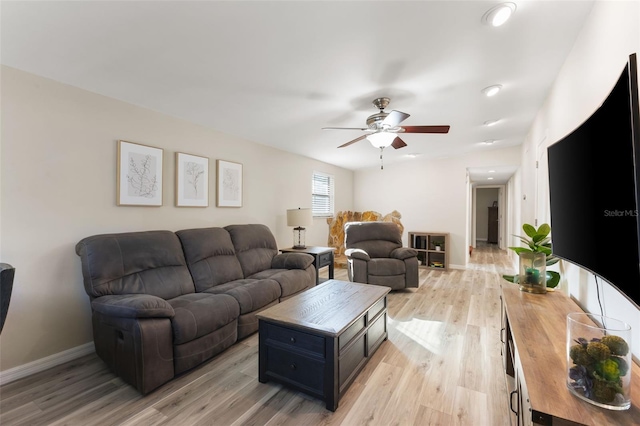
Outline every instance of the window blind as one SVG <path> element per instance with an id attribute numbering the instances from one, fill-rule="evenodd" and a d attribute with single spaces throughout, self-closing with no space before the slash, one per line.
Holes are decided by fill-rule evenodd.
<path id="1" fill-rule="evenodd" d="M 314 217 L 330 217 L 334 215 L 334 176 L 314 171 L 312 181 L 312 211 Z"/>

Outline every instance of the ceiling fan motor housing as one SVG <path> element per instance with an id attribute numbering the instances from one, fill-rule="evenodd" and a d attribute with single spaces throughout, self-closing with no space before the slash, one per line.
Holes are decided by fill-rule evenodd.
<path id="1" fill-rule="evenodd" d="M 373 100 L 372 103 L 374 106 L 380 110 L 379 113 L 374 114 L 368 117 L 366 122 L 368 127 L 373 130 L 378 130 L 382 129 L 382 121 L 390 114 L 383 111 L 389 104 L 391 98 L 385 97 L 381 97 Z"/>
<path id="2" fill-rule="evenodd" d="M 371 129 L 376 130 L 381 128 L 381 124 L 388 115 L 388 113 L 384 112 L 379 112 L 368 117 L 366 122 L 367 126 Z"/>

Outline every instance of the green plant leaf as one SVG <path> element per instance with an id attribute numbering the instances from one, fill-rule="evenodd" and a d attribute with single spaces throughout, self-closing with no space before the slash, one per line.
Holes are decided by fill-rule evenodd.
<path id="1" fill-rule="evenodd" d="M 518 281 L 519 276 L 517 275 L 503 275 L 502 277 L 506 280 L 512 283 L 517 283 Z"/>
<path id="2" fill-rule="evenodd" d="M 541 246 L 537 247 L 537 251 L 543 253 L 547 256 L 550 256 L 552 253 L 551 249 L 546 247 L 539 247 Z"/>
<path id="3" fill-rule="evenodd" d="M 520 241 L 524 244 L 528 246 L 532 251 L 536 251 L 536 246 L 534 242 L 528 239 L 523 237 L 519 237 Z"/>
<path id="4" fill-rule="evenodd" d="M 537 234 L 532 237 L 533 242 L 537 243 L 535 244 L 540 244 L 540 241 L 544 240 L 546 237 L 544 235 L 540 234 Z"/>
<path id="5" fill-rule="evenodd" d="M 524 223 L 526 224 L 523 224 L 522 228 L 526 234 L 527 235 L 532 238 L 537 234 L 537 232 L 535 228 L 532 225 L 528 224 Z"/>
<path id="6" fill-rule="evenodd" d="M 546 237 L 550 233 L 551 229 L 549 224 L 545 223 L 544 223 L 538 228 L 537 233 L 537 234 L 542 235 Z"/>
<path id="7" fill-rule="evenodd" d="M 550 238 L 548 237 L 542 237 L 542 238 L 537 240 L 537 241 L 534 239 L 537 245 L 542 246 L 549 246 L 550 248 Z M 538 237 L 539 237 L 539 235 L 535 236 Z"/>
<path id="8" fill-rule="evenodd" d="M 547 266 L 551 266 L 559 262 L 560 259 L 559 258 L 547 256 L 546 265 Z"/>
<path id="9" fill-rule="evenodd" d="M 529 253 L 534 252 L 528 248 L 522 247 L 508 247 L 512 250 L 517 254 L 519 255 L 520 253 L 525 252 Z"/>
<path id="10" fill-rule="evenodd" d="M 554 271 L 546 271 L 546 286 L 550 288 L 556 288 L 559 283 L 560 279 L 560 275 L 558 272 Z"/>

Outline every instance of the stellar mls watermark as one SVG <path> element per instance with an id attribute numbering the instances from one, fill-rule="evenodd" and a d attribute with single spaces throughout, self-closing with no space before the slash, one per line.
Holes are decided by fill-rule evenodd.
<path id="1" fill-rule="evenodd" d="M 604 210 L 604 216 L 607 217 L 637 217 L 638 215 L 638 210 Z"/>

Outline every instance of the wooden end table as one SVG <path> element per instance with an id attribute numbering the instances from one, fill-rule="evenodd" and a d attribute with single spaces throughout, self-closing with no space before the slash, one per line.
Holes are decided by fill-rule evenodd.
<path id="1" fill-rule="evenodd" d="M 387 338 L 387 297 L 390 287 L 347 282 L 335 280 L 330 280 L 256 314 L 259 320 L 259 382 L 264 383 L 271 380 L 281 383 L 325 401 L 327 410 L 336 411 L 338 402 L 374 353 Z"/>
<path id="2" fill-rule="evenodd" d="M 329 280 L 334 278 L 334 253 L 335 248 L 328 247 L 309 246 L 303 249 L 297 249 L 292 247 L 279 250 L 283 253 L 296 252 L 309 254 L 314 257 L 314 262 L 313 264 L 316 270 L 316 285 L 320 283 L 319 274 L 319 269 L 326 266 L 329 268 L 328 272 Z"/>

